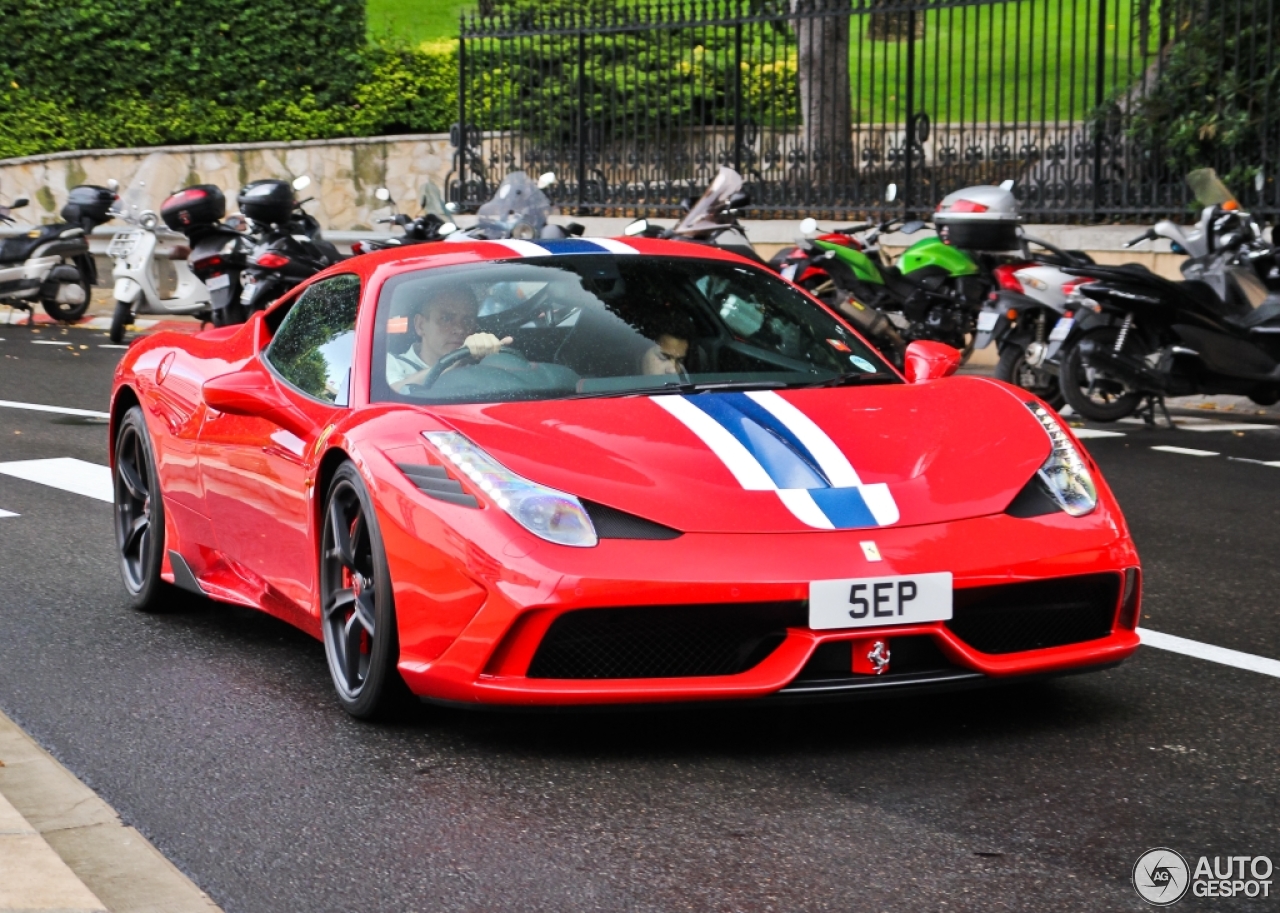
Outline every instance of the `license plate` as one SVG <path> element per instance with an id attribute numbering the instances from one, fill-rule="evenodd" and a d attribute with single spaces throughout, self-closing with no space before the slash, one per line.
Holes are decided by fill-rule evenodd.
<path id="1" fill-rule="evenodd" d="M 811 629 L 839 629 L 911 624 L 952 619 L 952 574 L 948 572 L 928 574 L 815 581 L 810 583 L 809 625 Z"/>
<path id="2" fill-rule="evenodd" d="M 994 311 L 983 311 L 978 315 L 977 324 L 977 328 L 979 332 L 988 332 L 993 330 L 999 318 L 1000 314 Z"/>
<path id="3" fill-rule="evenodd" d="M 794 281 L 799 265 L 794 263 L 784 266 L 781 272 L 781 276 L 789 281 Z"/>
<path id="4" fill-rule="evenodd" d="M 205 284 L 210 291 L 218 290 L 229 286 L 231 279 L 230 274 L 220 274 L 210 278 Z"/>
<path id="5" fill-rule="evenodd" d="M 240 298 L 242 304 L 246 304 L 250 303 L 253 297 L 255 280 L 250 277 L 245 279 Z"/>
<path id="6" fill-rule="evenodd" d="M 1049 341 L 1062 341 L 1067 338 L 1074 324 L 1074 319 L 1063 317 L 1057 321 L 1049 336 Z"/>

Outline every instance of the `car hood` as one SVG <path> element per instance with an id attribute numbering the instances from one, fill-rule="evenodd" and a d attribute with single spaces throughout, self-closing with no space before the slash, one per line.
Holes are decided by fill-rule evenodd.
<path id="1" fill-rule="evenodd" d="M 512 470 L 535 482 L 687 532 L 798 532 L 824 528 L 853 529 L 946 522 L 1002 512 L 1049 455 L 1050 441 L 1038 422 L 1010 388 L 982 378 L 958 377 L 924 384 L 750 392 L 726 392 L 460 406 L 435 409 L 435 414 Z"/>

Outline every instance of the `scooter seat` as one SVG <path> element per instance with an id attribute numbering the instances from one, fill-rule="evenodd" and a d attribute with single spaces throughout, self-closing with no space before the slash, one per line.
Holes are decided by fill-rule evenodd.
<path id="1" fill-rule="evenodd" d="M 55 239 L 70 226 L 65 224 L 43 225 L 36 229 L 38 233 L 34 238 L 29 235 L 4 239 L 0 244 L 0 263 L 20 263 L 30 258 L 35 249 L 51 240 Z"/>
<path id="2" fill-rule="evenodd" d="M 1240 317 L 1226 318 L 1230 322 L 1243 329 L 1251 330 L 1273 322 L 1280 326 L 1280 293 L 1271 293 L 1255 308 L 1248 313 Z"/>

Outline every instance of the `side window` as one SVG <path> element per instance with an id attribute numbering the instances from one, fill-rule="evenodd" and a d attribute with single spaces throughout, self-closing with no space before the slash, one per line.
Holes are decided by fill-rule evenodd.
<path id="1" fill-rule="evenodd" d="M 309 396 L 339 406 L 347 406 L 354 353 L 355 331 L 360 292 L 359 278 L 352 275 L 341 275 L 316 283 L 307 289 L 287 314 L 264 355 L 269 364 L 290 384 Z"/>

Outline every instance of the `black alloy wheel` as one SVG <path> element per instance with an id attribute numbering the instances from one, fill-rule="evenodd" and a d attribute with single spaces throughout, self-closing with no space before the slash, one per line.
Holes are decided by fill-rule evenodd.
<path id="1" fill-rule="evenodd" d="M 320 585 L 323 637 L 329 668 L 341 706 L 352 716 L 366 720 L 385 713 L 405 690 L 397 670 L 398 642 L 389 573 L 374 513 L 364 484 L 353 464 L 345 463 L 336 471 L 326 499 L 320 565 Z"/>
<path id="2" fill-rule="evenodd" d="M 1033 366 L 1027 362 L 1024 347 L 1010 343 L 1001 350 L 998 364 L 994 373 L 995 378 L 1020 387 L 1034 394 L 1056 410 L 1061 410 L 1066 401 L 1061 391 L 1057 375 L 1047 370 Z"/>
<path id="3" fill-rule="evenodd" d="M 143 611 L 157 611 L 167 608 L 176 590 L 160 577 L 164 554 L 164 508 L 159 486 L 154 455 L 141 408 L 134 405 L 124 416 L 116 436 L 113 472 L 114 506 L 114 524 L 122 577 L 132 606 Z"/>
<path id="4" fill-rule="evenodd" d="M 1084 334 L 1061 358 L 1060 388 L 1066 401 L 1078 415 L 1089 420 L 1104 422 L 1116 421 L 1133 413 L 1141 403 L 1143 393 L 1130 387 L 1123 379 L 1112 377 L 1104 371 L 1086 364 L 1080 343 L 1091 339 L 1099 347 L 1113 347 L 1119 336 L 1119 327 L 1107 326 L 1093 329 Z M 1132 349 L 1139 344 L 1133 333 L 1129 344 Z"/>

